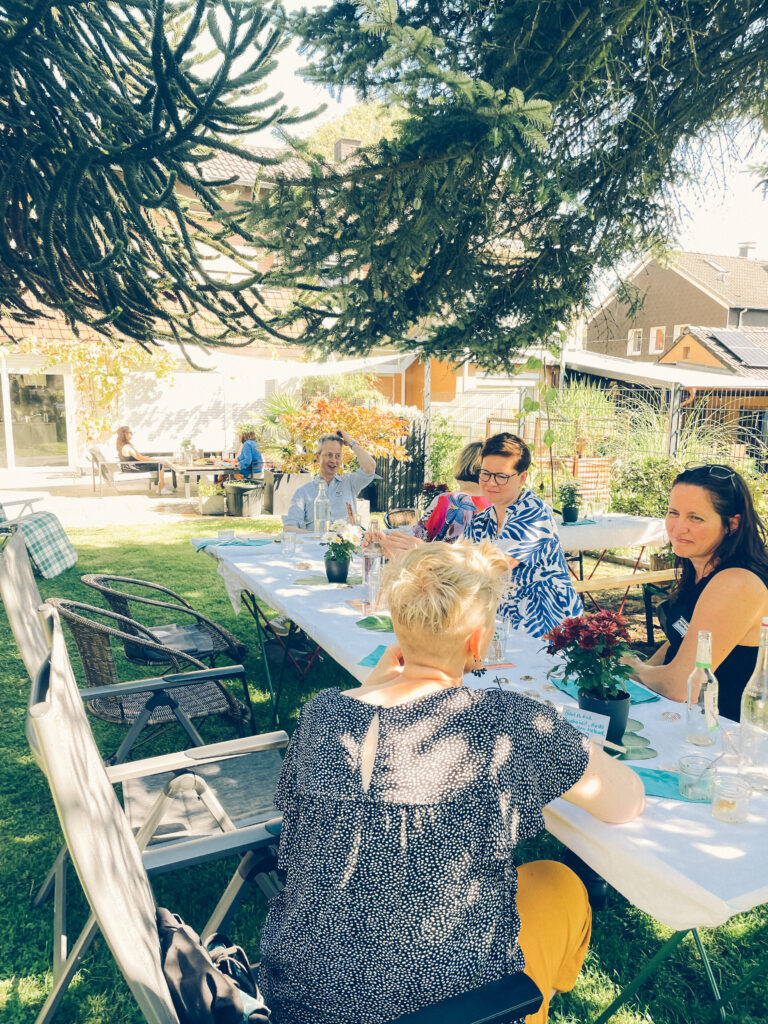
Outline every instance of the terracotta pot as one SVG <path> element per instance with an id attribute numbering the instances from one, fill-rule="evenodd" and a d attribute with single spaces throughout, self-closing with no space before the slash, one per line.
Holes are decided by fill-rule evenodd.
<path id="1" fill-rule="evenodd" d="M 325 558 L 325 568 L 328 581 L 334 583 L 347 583 L 349 567 L 349 560 L 340 560 Z"/>
<path id="2" fill-rule="evenodd" d="M 615 698 L 607 700 L 599 698 L 578 695 L 578 704 L 580 708 L 598 714 L 609 717 L 609 723 L 606 738 L 609 742 L 620 744 L 624 734 L 629 716 L 630 698 L 628 693 L 623 692 Z"/>

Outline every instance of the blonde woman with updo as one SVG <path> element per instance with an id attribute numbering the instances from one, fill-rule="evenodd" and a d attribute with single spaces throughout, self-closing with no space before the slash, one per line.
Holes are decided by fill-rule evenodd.
<path id="1" fill-rule="evenodd" d="M 613 761 L 550 708 L 516 693 L 464 688 L 463 675 L 483 663 L 493 633 L 494 613 L 509 584 L 509 561 L 490 542 L 421 545 L 385 569 L 384 586 L 397 639 L 361 688 L 324 690 L 304 706 L 287 752 L 275 802 L 284 814 L 279 855 L 287 886 L 272 902 L 262 935 L 259 982 L 276 1024 L 384 1024 L 406 1013 L 525 969 L 544 994 L 543 1008 L 528 1021 L 545 1022 L 551 993 L 572 988 L 587 950 L 592 922 L 583 883 L 565 865 L 544 861 L 515 866 L 515 847 L 544 829 L 543 806 L 561 796 L 608 823 L 627 822 L 643 812 L 643 783 L 626 765 Z"/>

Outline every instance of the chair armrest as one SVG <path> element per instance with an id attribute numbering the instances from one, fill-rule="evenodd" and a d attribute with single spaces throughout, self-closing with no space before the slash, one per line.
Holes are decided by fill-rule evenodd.
<path id="1" fill-rule="evenodd" d="M 178 688 L 207 681 L 219 681 L 226 678 L 243 678 L 246 670 L 240 665 L 221 668 L 205 669 L 184 673 L 175 673 L 159 677 L 150 677 L 111 685 L 87 687 L 79 690 L 83 700 L 91 700 L 99 698 L 117 698 L 135 693 L 146 692 L 154 692 Z"/>
<path id="2" fill-rule="evenodd" d="M 492 1024 L 496 1022 L 500 1024 L 535 1013 L 541 1005 L 543 995 L 531 978 L 522 971 L 485 984 L 473 990 L 443 1000 L 394 1019 L 390 1024 Z"/>
<path id="3" fill-rule="evenodd" d="M 262 751 L 285 748 L 289 742 L 287 734 L 282 729 L 273 732 L 190 748 L 186 750 L 107 767 L 107 775 L 113 784 L 121 783 L 133 778 L 140 778 L 167 772 L 200 767 L 201 765 L 229 758 Z"/>
<path id="4" fill-rule="evenodd" d="M 145 868 L 149 875 L 161 874 L 165 872 L 178 870 L 180 866 L 189 866 L 220 858 L 225 855 L 239 855 L 249 850 L 275 842 L 275 832 L 269 827 L 280 823 L 281 816 L 277 815 L 268 821 L 225 832 L 219 832 L 211 835 L 171 841 L 154 843 L 142 852 L 142 856 Z"/>
<path id="5" fill-rule="evenodd" d="M 170 596 L 187 608 L 192 608 L 188 601 L 172 590 L 150 581 L 112 575 L 108 576 L 100 574 L 87 574 L 80 578 L 86 584 L 105 593 L 111 588 L 104 585 L 100 580 L 108 580 L 115 583 L 121 583 L 140 586 L 166 594 Z M 138 601 L 144 603 L 156 603 L 160 606 L 176 607 L 176 605 L 168 605 L 161 602 L 155 602 L 151 599 L 123 591 L 119 591 L 119 595 L 130 601 Z"/>

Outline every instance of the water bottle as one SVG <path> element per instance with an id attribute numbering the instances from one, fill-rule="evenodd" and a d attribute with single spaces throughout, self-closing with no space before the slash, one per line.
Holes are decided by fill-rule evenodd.
<path id="1" fill-rule="evenodd" d="M 768 617 L 762 620 L 758 654 L 755 669 L 742 694 L 740 721 L 740 746 L 739 769 L 754 790 L 768 791 Z"/>
<path id="2" fill-rule="evenodd" d="M 321 479 L 318 484 L 318 493 L 314 503 L 314 531 L 319 540 L 328 532 L 330 526 L 330 503 L 327 493 L 327 485 L 325 481 Z"/>
<path id="3" fill-rule="evenodd" d="M 719 725 L 718 714 L 718 682 L 711 668 L 711 631 L 699 631 L 695 666 L 687 681 L 686 713 L 687 725 L 686 741 L 698 746 L 714 745 Z M 699 696 L 693 697 L 697 690 Z"/>

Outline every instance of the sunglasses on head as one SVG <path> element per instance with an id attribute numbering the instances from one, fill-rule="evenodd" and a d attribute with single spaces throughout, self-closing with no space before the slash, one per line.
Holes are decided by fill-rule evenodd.
<path id="1" fill-rule="evenodd" d="M 735 470 L 726 465 L 693 461 L 686 463 L 684 470 L 687 471 L 701 470 L 706 469 L 711 477 L 718 479 L 726 479 L 733 481 L 737 474 Z"/>

